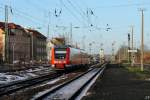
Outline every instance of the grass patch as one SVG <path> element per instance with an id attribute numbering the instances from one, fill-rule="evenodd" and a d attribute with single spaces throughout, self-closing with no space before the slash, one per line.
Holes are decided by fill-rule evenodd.
<path id="1" fill-rule="evenodd" d="M 125 66 L 126 69 L 130 72 L 134 73 L 141 79 L 150 79 L 150 70 L 146 70 L 146 69 L 143 71 L 141 71 L 140 67 L 134 66 Z"/>

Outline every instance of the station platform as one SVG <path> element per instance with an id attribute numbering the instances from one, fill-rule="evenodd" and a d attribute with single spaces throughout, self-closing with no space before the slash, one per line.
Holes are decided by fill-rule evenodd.
<path id="1" fill-rule="evenodd" d="M 125 68 L 116 64 L 111 65 L 111 64 L 107 66 L 107 68 L 104 73 L 103 77 L 99 77 L 93 85 L 89 90 L 86 95 L 86 96 L 81 99 L 83 100 L 150 100 L 150 80 L 143 80 L 138 77 L 135 73 L 130 72 Z"/>

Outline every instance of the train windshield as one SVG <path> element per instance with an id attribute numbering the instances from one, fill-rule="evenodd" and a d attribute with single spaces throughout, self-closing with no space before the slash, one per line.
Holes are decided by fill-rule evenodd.
<path id="1" fill-rule="evenodd" d="M 66 49 L 61 49 L 63 48 L 59 49 L 61 48 L 57 49 L 55 49 L 55 59 L 65 59 L 66 57 Z"/>

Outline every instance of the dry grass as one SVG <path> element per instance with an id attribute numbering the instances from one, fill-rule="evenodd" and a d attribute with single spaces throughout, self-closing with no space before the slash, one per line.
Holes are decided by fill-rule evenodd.
<path id="1" fill-rule="evenodd" d="M 126 69 L 130 72 L 134 73 L 141 79 L 146 79 L 150 78 L 150 70 L 144 69 L 144 71 L 141 71 L 140 67 L 134 66 L 125 66 Z"/>

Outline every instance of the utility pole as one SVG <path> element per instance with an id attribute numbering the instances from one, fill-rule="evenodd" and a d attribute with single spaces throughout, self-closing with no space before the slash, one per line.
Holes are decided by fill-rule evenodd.
<path id="1" fill-rule="evenodd" d="M 34 53 L 33 55 L 34 49 L 33 51 L 34 47 L 33 48 L 34 44 L 33 42 L 34 42 L 33 38 L 34 40 L 33 35 L 34 35 L 33 32 L 30 32 L 31 40 L 31 63 L 33 64 L 34 57 Z"/>
<path id="2" fill-rule="evenodd" d="M 100 60 L 101 65 L 102 64 L 104 60 L 104 54 L 103 43 L 101 43 L 100 46 L 100 54 L 99 52 Z"/>
<path id="3" fill-rule="evenodd" d="M 91 49 L 92 43 L 89 43 L 90 55 L 92 55 Z"/>
<path id="4" fill-rule="evenodd" d="M 5 62 L 6 61 L 8 64 L 9 62 L 9 42 L 8 29 L 8 5 L 5 5 L 5 57 L 3 58 Z"/>
<path id="5" fill-rule="evenodd" d="M 47 41 L 49 38 L 49 33 L 50 29 L 49 28 L 49 23 L 48 25 L 47 36 Z"/>
<path id="6" fill-rule="evenodd" d="M 112 62 L 116 61 L 115 60 L 115 56 L 114 58 L 115 55 L 114 54 L 114 47 L 115 43 L 113 41 L 112 46 Z"/>
<path id="7" fill-rule="evenodd" d="M 124 55 L 123 58 L 125 61 L 127 57 L 126 53 L 127 55 L 126 51 L 127 51 L 125 46 L 126 44 L 124 41 L 122 45 L 124 46 L 123 51 L 124 54 L 122 55 Z"/>
<path id="8" fill-rule="evenodd" d="M 90 53 L 90 65 L 91 63 L 91 59 L 92 55 L 91 50 L 92 43 L 89 43 L 89 47 Z"/>
<path id="9" fill-rule="evenodd" d="M 34 50 L 33 52 L 34 47 L 33 49 L 34 42 L 33 44 L 34 41 L 33 38 L 34 40 L 33 35 L 34 35 L 32 31 L 32 35 L 31 33 L 32 37 L 31 36 L 32 40 L 32 64 L 34 59 L 34 53 L 33 55 Z"/>
<path id="10" fill-rule="evenodd" d="M 132 36 L 132 51 L 134 47 L 133 46 L 133 26 L 131 26 L 131 30 Z"/>
<path id="11" fill-rule="evenodd" d="M 48 28 L 47 35 L 47 39 L 49 39 L 50 27 L 51 17 L 51 13 L 49 11 L 48 15 L 49 19 L 48 17 Z"/>
<path id="12" fill-rule="evenodd" d="M 72 45 L 72 22 L 70 25 L 70 45 Z"/>
<path id="13" fill-rule="evenodd" d="M 13 59 L 12 62 L 13 60 L 13 64 L 14 66 L 15 56 L 15 43 L 13 43 L 12 47 L 13 45 Z"/>
<path id="14" fill-rule="evenodd" d="M 145 10 L 141 9 L 141 15 L 142 13 L 141 18 L 142 16 L 141 20 L 142 18 L 141 22 L 142 20 L 141 33 L 141 71 L 143 71 L 144 70 L 143 65 L 144 51 L 144 11 Z"/>
<path id="15" fill-rule="evenodd" d="M 49 60 L 50 62 L 50 57 L 49 50 L 50 52 L 49 40 L 50 28 L 50 23 L 51 17 L 51 13 L 49 11 L 48 16 L 49 16 L 48 20 L 48 24 L 47 37 L 47 43 L 46 41 L 47 45 L 46 47 L 47 57 L 47 64 Z M 53 37 L 53 36 L 52 35 L 52 37 Z"/>
<path id="16" fill-rule="evenodd" d="M 82 43 L 84 51 L 85 49 L 85 45 L 84 41 L 86 37 L 85 34 L 82 38 Z"/>
<path id="17" fill-rule="evenodd" d="M 132 39 L 132 48 L 131 57 L 132 61 L 131 66 L 135 65 L 134 64 L 134 54 L 133 50 L 134 48 L 133 44 L 134 40 L 133 38 L 133 34 L 134 30 L 133 32 L 134 29 L 132 25 L 131 27 Z"/>
<path id="18" fill-rule="evenodd" d="M 128 33 L 128 61 L 130 64 L 130 51 L 129 53 L 130 47 L 130 33 Z"/>
<path id="19" fill-rule="evenodd" d="M 120 55 L 121 51 L 121 45 L 119 48 L 118 54 L 119 52 L 118 58 L 118 62 L 120 67 L 121 59 L 121 53 Z"/>

